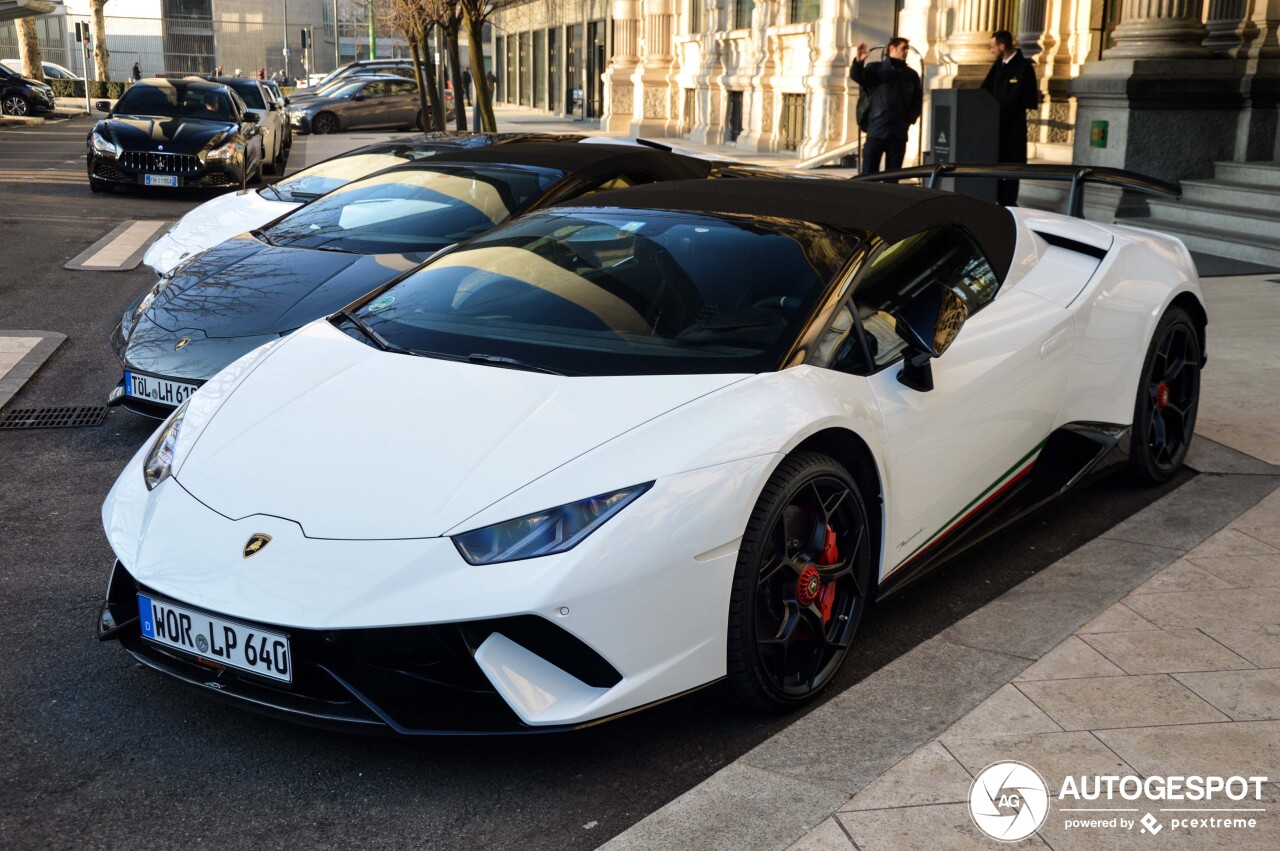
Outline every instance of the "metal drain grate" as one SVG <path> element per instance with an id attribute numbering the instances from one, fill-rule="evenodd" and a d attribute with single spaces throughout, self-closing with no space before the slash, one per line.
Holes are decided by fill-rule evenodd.
<path id="1" fill-rule="evenodd" d="M 105 419 L 107 410 L 106 406 L 82 406 L 80 407 L 60 407 L 12 410 L 0 416 L 0 430 L 83 427 L 95 427 L 101 425 Z"/>

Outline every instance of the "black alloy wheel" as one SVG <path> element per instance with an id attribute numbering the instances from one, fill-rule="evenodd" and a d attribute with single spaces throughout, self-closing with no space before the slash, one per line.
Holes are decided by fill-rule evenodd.
<path id="1" fill-rule="evenodd" d="M 871 592 L 870 539 L 864 500 L 850 473 L 832 458 L 804 451 L 786 459 L 770 478 L 751 517 L 741 545 L 731 594 L 728 639 L 728 683 L 735 696 L 750 707 L 771 711 L 787 710 L 811 699 L 830 683 L 845 660 Z"/>
<path id="2" fill-rule="evenodd" d="M 29 103 L 23 96 L 17 94 L 5 95 L 0 105 L 0 113 L 21 117 L 30 116 L 31 110 Z"/>
<path id="3" fill-rule="evenodd" d="M 1158 324 L 1145 360 L 1136 401 L 1130 448 L 1130 463 L 1138 479 L 1151 484 L 1160 484 L 1170 479 L 1184 460 L 1193 434 L 1198 407 L 1202 350 L 1198 331 L 1190 316 L 1179 307 L 1171 307 Z"/>
<path id="4" fill-rule="evenodd" d="M 319 135 L 332 134 L 338 132 L 338 122 L 336 116 L 328 112 L 322 112 L 315 117 L 312 122 L 312 132 Z"/>

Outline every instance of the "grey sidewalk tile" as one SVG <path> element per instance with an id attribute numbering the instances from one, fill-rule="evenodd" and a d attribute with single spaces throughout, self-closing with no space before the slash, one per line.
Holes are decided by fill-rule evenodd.
<path id="1" fill-rule="evenodd" d="M 1015 737 L 999 737 L 958 741 L 948 745 L 948 749 L 966 770 L 975 775 L 993 763 L 1006 760 L 1017 760 L 1038 770 L 1055 795 L 1065 777 L 1097 774 L 1104 775 L 1132 773 L 1131 767 L 1119 756 L 1089 732 L 1071 732 L 1046 733 Z"/>
<path id="2" fill-rule="evenodd" d="M 1280 526 L 1280 490 L 1273 493 L 1234 521 L 1231 526 L 1247 530 L 1251 527 Z"/>
<path id="3" fill-rule="evenodd" d="M 834 816 L 824 821 L 795 843 L 788 847 L 787 851 L 854 851 L 855 847 L 842 827 Z"/>
<path id="4" fill-rule="evenodd" d="M 1204 628 L 1206 633 L 1251 663 L 1261 668 L 1280 668 L 1280 625 L 1258 629 L 1218 628 Z"/>
<path id="5" fill-rule="evenodd" d="M 1160 629 L 1119 602 L 1111 606 L 1076 632 L 1081 635 L 1097 633 L 1150 630 Z"/>
<path id="6" fill-rule="evenodd" d="M 1185 462 L 1189 467 L 1201 473 L 1214 474 L 1280 474 L 1280 468 L 1197 434 L 1191 444 Z"/>
<path id="7" fill-rule="evenodd" d="M 1280 551 L 1280 523 L 1267 524 L 1241 525 L 1236 528 L 1241 532 Z"/>
<path id="8" fill-rule="evenodd" d="M 785 846 L 818 825 L 848 799 L 846 794 L 750 767 L 739 761 L 731 764 L 671 803 L 651 814 L 628 830 L 601 846 L 605 851 L 638 851 L 644 849 L 696 848 L 708 851 L 746 851 L 750 849 L 776 849 Z"/>
<path id="9" fill-rule="evenodd" d="M 1224 671 L 1178 674 L 1174 678 L 1235 721 L 1280 720 L 1280 669 Z"/>
<path id="10" fill-rule="evenodd" d="M 840 809 L 844 811 L 965 802 L 973 778 L 939 742 L 933 741 L 916 751 L 872 783 Z"/>
<path id="11" fill-rule="evenodd" d="M 1271 555 L 1232 556 L 1196 558 L 1195 564 L 1202 569 L 1219 577 L 1236 588 L 1276 586 L 1280 584 L 1280 553 Z"/>
<path id="12" fill-rule="evenodd" d="M 1021 683 L 1017 686 L 1065 730 L 1091 730 L 1171 724 L 1203 723 L 1226 720 L 1226 716 L 1165 674 L 1145 676 L 1112 677 Z"/>
<path id="13" fill-rule="evenodd" d="M 1015 682 L 1109 676 L 1123 676 L 1124 672 L 1078 636 L 1072 635 L 1015 678 Z"/>
<path id="14" fill-rule="evenodd" d="M 740 760 L 752 766 L 840 790 L 851 797 L 970 710 L 1025 667 L 1027 660 L 952 644 L 935 636 L 818 708 L 744 755 Z"/>
<path id="15" fill-rule="evenodd" d="M 839 817 L 861 851 L 940 851 L 992 851 L 993 847 L 1020 849 L 1043 849 L 1048 847 L 1036 834 L 1018 843 L 997 842 L 980 831 L 974 823 L 966 803 L 840 813 Z"/>
<path id="16" fill-rule="evenodd" d="M 1251 664 L 1221 644 L 1199 630 L 1167 630 L 1158 632 L 1120 633 L 1087 636 L 1085 639 L 1090 645 L 1131 675 L 1184 672 L 1230 670 L 1253 668 Z"/>
<path id="17" fill-rule="evenodd" d="M 1280 721 L 1261 721 L 1155 727 L 1138 729 L 1096 731 L 1096 735 L 1139 773 L 1145 776 L 1208 775 L 1273 776 L 1280 761 Z M 1280 812 L 1272 816 L 1280 820 Z"/>
<path id="18" fill-rule="evenodd" d="M 1189 550 L 1250 508 L 1275 489 L 1280 480 L 1273 476 L 1227 476 L 1201 475 L 1106 532 L 1102 538 Z"/>
<path id="19" fill-rule="evenodd" d="M 1261 629 L 1280 625 L 1280 588 L 1257 588 L 1208 592 L 1181 592 L 1132 596 L 1125 599 L 1125 605 L 1163 629 L 1195 628 L 1209 630 L 1216 628 Z"/>
<path id="20" fill-rule="evenodd" d="M 1064 831 L 1063 822 L 1068 818 L 1105 818 L 1104 813 L 1074 813 L 1053 809 L 1038 833 L 1055 851 L 1132 851 L 1146 847 L 1163 851 L 1272 851 L 1280 847 L 1280 817 L 1276 816 L 1274 807 L 1264 803 L 1265 813 L 1244 813 L 1240 815 L 1256 818 L 1256 827 L 1232 829 L 1173 826 L 1171 819 L 1230 815 L 1226 813 L 1162 813 L 1154 802 L 1136 812 L 1119 813 L 1127 819 L 1140 819 L 1149 811 L 1161 824 L 1160 832 L 1154 837 L 1142 833 L 1142 824 L 1138 823 L 1128 830 L 1120 828 L 1075 828 Z"/>
<path id="21" fill-rule="evenodd" d="M 0 410 L 6 405 L 49 358 L 66 339 L 66 335 L 56 332 L 29 330 L 0 330 L 0 338 L 23 338 L 40 337 L 41 341 L 25 353 L 24 357 L 0 376 Z"/>
<path id="22" fill-rule="evenodd" d="M 1235 525 L 1214 535 L 1187 553 L 1187 559 L 1194 561 L 1205 558 L 1231 556 L 1276 554 L 1280 550 L 1242 531 Z"/>
<path id="23" fill-rule="evenodd" d="M 1098 539 L 1083 546 L 985 606 L 940 633 L 942 638 L 969 646 L 1037 659 L 1087 622 L 1101 608 L 1119 600 L 1132 588 L 1178 557 L 1178 552 L 1164 548 L 1122 541 Z"/>
<path id="24" fill-rule="evenodd" d="M 954 740 L 965 738 L 988 738 L 998 729 L 1000 735 L 1020 735 L 1047 732 L 1061 732 L 1061 728 L 1011 683 L 1002 687 L 950 727 L 941 737 L 942 743 L 947 744 Z"/>
<path id="25" fill-rule="evenodd" d="M 1231 583 L 1216 575 L 1201 568 L 1187 559 L 1181 559 L 1159 571 L 1131 593 L 1136 594 L 1161 593 L 1175 591 L 1208 590 L 1218 590 L 1233 587 Z"/>

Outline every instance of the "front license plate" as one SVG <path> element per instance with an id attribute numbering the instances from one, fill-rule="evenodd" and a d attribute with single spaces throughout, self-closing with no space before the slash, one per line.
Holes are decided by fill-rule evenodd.
<path id="1" fill-rule="evenodd" d="M 176 407 L 182 404 L 198 389 L 198 385 L 194 385 L 151 376 L 141 375 L 127 371 L 124 374 L 124 386 L 126 395 L 160 404 Z"/>
<path id="2" fill-rule="evenodd" d="M 153 642 L 198 656 L 215 663 L 286 683 L 291 682 L 292 669 L 289 640 L 287 636 L 192 610 L 139 594 L 138 599 L 142 635 Z"/>
<path id="3" fill-rule="evenodd" d="M 179 177 L 170 175 L 158 175 L 146 174 L 144 177 L 144 183 L 148 186 L 158 186 L 177 187 L 179 184 Z"/>

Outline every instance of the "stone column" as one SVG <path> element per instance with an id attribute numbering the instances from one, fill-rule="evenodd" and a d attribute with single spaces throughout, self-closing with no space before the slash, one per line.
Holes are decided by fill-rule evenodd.
<path id="1" fill-rule="evenodd" d="M 662 136 L 679 133 L 677 110 L 673 108 L 674 93 L 673 82 L 675 59 L 673 52 L 673 37 L 675 21 L 675 0 L 642 0 L 642 31 L 644 40 L 640 64 L 632 76 L 633 92 L 632 116 L 628 131 L 631 135 L 646 136 Z"/>
<path id="2" fill-rule="evenodd" d="M 989 66 L 993 58 L 989 49 L 991 34 L 1002 29 L 1013 30 L 1014 0 L 962 0 L 958 3 L 955 30 L 947 39 L 952 61 L 960 66 Z"/>
<path id="3" fill-rule="evenodd" d="M 725 132 L 723 117 L 724 109 L 724 65 L 722 61 L 719 34 L 730 29 L 729 14 L 729 0 L 703 0 L 706 4 L 705 26 L 700 38 L 701 49 L 700 54 L 701 62 L 696 74 L 696 87 L 697 115 L 691 126 L 690 140 L 698 144 L 723 144 Z"/>
<path id="4" fill-rule="evenodd" d="M 1253 59 L 1272 59 L 1280 57 L 1280 40 L 1277 35 L 1280 24 L 1280 0 L 1254 0 L 1249 22 L 1243 32 L 1243 49 L 1239 52 L 1242 57 Z"/>
<path id="5" fill-rule="evenodd" d="M 1206 18 L 1208 37 L 1204 39 L 1203 45 L 1217 55 L 1228 56 L 1243 44 L 1243 29 L 1253 23 L 1248 19 L 1249 0 L 1208 0 L 1208 8 Z"/>
<path id="6" fill-rule="evenodd" d="M 628 128 L 633 118 L 634 100 L 632 77 L 640 61 L 639 50 L 640 9 L 638 0 L 614 0 L 611 11 L 614 24 L 614 36 L 613 55 L 604 75 L 605 111 L 601 121 L 601 129 L 610 132 L 622 132 Z"/>
<path id="7" fill-rule="evenodd" d="M 1018 46 L 1027 58 L 1034 58 L 1042 52 L 1043 48 L 1041 42 L 1046 30 L 1048 6 L 1048 0 L 1022 0 L 1018 24 L 1017 36 Z M 1247 2 L 1247 0 L 1237 0 L 1237 2 Z"/>
<path id="8" fill-rule="evenodd" d="M 1124 0 L 1120 24 L 1113 33 L 1115 47 L 1105 51 L 1105 59 L 1187 59 L 1208 57 L 1211 52 L 1202 44 L 1208 32 L 1202 22 L 1202 0 Z"/>

